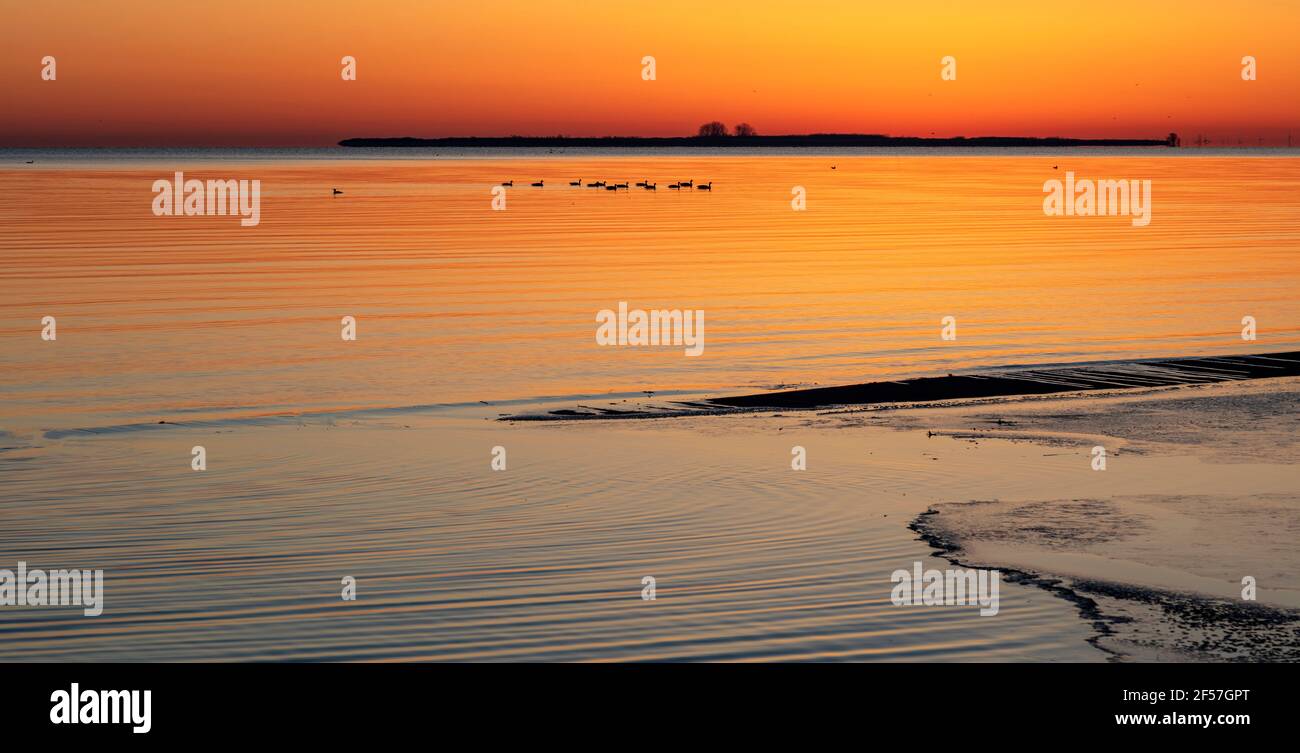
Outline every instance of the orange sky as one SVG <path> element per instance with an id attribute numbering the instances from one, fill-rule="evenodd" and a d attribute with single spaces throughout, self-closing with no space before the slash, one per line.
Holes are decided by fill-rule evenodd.
<path id="1" fill-rule="evenodd" d="M 1276 144 L 1300 143 L 1300 1 L 1262 2 L 1103 0 L 1067 4 L 1020 1 L 879 3 L 847 0 L 691 0 L 222 0 L 212 3 L 137 0 L 0 1 L 0 146 L 328 145 L 348 136 L 541 135 L 685 135 L 707 120 L 748 121 L 762 133 L 855 132 L 908 135 L 1033 135 L 1161 137 L 1172 129 L 1191 142 L 1197 133 Z M 358 58 L 358 81 L 341 81 L 339 59 L 346 54 Z M 1240 78 L 1242 55 L 1257 57 L 1260 78 L 1250 83 Z M 940 80 L 940 57 L 957 57 L 957 81 Z M 41 81 L 41 57 L 56 56 L 58 81 Z M 643 55 L 657 57 L 657 81 L 640 79 Z"/>

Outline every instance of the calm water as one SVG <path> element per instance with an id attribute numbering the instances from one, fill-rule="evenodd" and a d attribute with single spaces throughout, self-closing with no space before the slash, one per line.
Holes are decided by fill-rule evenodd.
<path id="1" fill-rule="evenodd" d="M 0 170 L 0 341 L 8 366 L 0 377 L 9 425 L 28 428 L 83 428 L 169 419 L 581 396 L 611 392 L 752 390 L 780 384 L 841 383 L 992 365 L 1282 349 L 1300 344 L 1300 160 L 1263 158 L 1074 157 L 858 158 L 616 158 L 420 161 L 194 162 L 135 169 L 129 162 L 82 169 L 30 166 Z M 1042 182 L 1068 169 L 1083 177 L 1150 178 L 1154 205 L 1151 226 L 1134 229 L 1126 218 L 1048 218 L 1041 213 Z M 263 187 L 261 226 L 244 229 L 233 219 L 153 217 L 151 183 L 177 169 L 195 178 L 258 177 Z M 686 359 L 679 349 L 600 348 L 595 344 L 595 313 L 623 301 L 634 307 L 706 310 L 706 354 Z M 659 181 L 659 191 L 609 192 L 566 185 L 576 178 Z M 715 181 L 714 192 L 663 190 L 678 178 Z M 57 316 L 60 338 L 52 348 L 37 336 L 43 315 Z M 491 185 L 512 178 L 506 211 L 491 211 Z M 1260 342 L 1242 343 L 1239 320 L 1248 313 L 1259 321 Z M 339 320 L 358 317 L 359 341 L 341 342 Z M 957 317 L 958 341 L 940 341 L 940 319 Z M 807 189 L 807 212 L 790 209 L 793 186 Z M 545 177 L 544 190 L 525 185 Z"/>
<path id="2" fill-rule="evenodd" d="M 104 567 L 108 579 L 105 616 L 90 620 L 63 609 L 0 612 L 5 658 L 141 659 L 246 658 L 1099 658 L 1072 606 L 1031 589 L 1005 586 L 1003 619 L 991 622 L 960 610 L 899 611 L 888 603 L 888 572 L 927 555 L 905 523 L 934 500 L 1057 489 L 1074 467 L 1032 448 L 1004 450 L 1018 477 L 987 473 L 954 442 L 942 466 L 893 432 L 820 436 L 821 471 L 790 483 L 790 424 L 775 418 L 702 419 L 668 425 L 519 427 L 488 420 L 515 403 L 748 391 L 780 385 L 844 383 L 1005 364 L 1281 350 L 1300 346 L 1300 159 L 1272 157 L 1079 156 L 1075 153 L 1020 156 L 574 156 L 450 160 L 268 159 L 142 155 L 84 163 L 47 158 L 0 168 L 0 566 Z M 1150 227 L 1133 228 L 1127 218 L 1045 218 L 1041 184 L 1069 169 L 1082 178 L 1150 178 L 1154 205 Z M 634 307 L 706 310 L 706 352 L 596 347 L 594 313 L 624 300 Z M 193 178 L 262 180 L 261 226 L 241 229 L 236 218 L 154 218 L 151 183 L 180 169 Z M 659 182 L 659 191 L 608 192 L 566 185 L 577 178 Z M 509 446 L 511 470 L 492 474 L 487 450 Z M 359 602 L 338 601 L 339 577 L 359 577 Z M 506 211 L 491 211 L 491 186 L 511 178 Z M 714 192 L 665 190 L 672 180 L 714 181 Z M 660 600 L 640 601 L 640 577 L 660 577 Z M 208 447 L 209 471 L 191 472 L 189 447 Z M 357 316 L 359 340 L 343 343 L 338 320 Z M 958 317 L 958 341 L 940 341 L 940 318 Z M 1241 342 L 1242 316 L 1259 320 L 1259 342 Z M 57 316 L 58 341 L 40 340 L 41 317 Z M 791 211 L 792 187 L 807 189 L 807 212 Z"/>

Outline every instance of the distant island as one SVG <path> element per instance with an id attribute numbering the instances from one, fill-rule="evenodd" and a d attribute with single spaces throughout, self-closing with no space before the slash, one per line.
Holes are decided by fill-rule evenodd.
<path id="1" fill-rule="evenodd" d="M 412 137 L 350 138 L 338 142 L 342 147 L 542 148 L 589 147 L 636 148 L 694 147 L 699 148 L 810 147 L 1074 147 L 1179 147 L 1178 135 L 1170 133 L 1165 139 L 1081 139 L 1057 137 L 1018 137 L 996 136 L 933 138 L 891 136 L 875 134 L 743 135 L 704 135 L 677 137 L 639 137 L 617 136 L 600 137 L 532 136 L 419 138 Z"/>

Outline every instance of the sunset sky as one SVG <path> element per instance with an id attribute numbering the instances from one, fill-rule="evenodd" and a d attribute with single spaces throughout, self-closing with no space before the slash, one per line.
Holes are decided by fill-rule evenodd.
<path id="1" fill-rule="evenodd" d="M 854 132 L 900 135 L 1029 135 L 1160 137 L 1174 130 L 1188 143 L 1198 135 L 1286 145 L 1289 131 L 1300 145 L 1300 2 L 1106 1 L 1067 4 L 1026 1 L 873 3 L 860 0 L 807 0 L 800 2 L 497 0 L 478 2 L 295 0 L 230 0 L 209 4 L 141 0 L 45 2 L 0 1 L 0 146 L 329 145 L 350 136 L 555 135 L 686 135 L 704 121 L 750 122 L 762 133 Z M 339 76 L 344 54 L 358 59 L 358 81 L 345 83 Z M 1246 82 L 1240 76 L 1242 55 L 1258 58 L 1258 81 Z M 957 57 L 957 81 L 940 80 L 940 58 Z M 41 81 L 41 58 L 56 57 L 58 81 Z M 657 81 L 641 80 L 641 57 L 657 59 Z"/>

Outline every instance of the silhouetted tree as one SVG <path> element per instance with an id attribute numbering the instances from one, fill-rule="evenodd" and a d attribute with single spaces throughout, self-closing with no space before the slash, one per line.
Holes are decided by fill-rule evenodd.
<path id="1" fill-rule="evenodd" d="M 728 136 L 727 126 L 720 121 L 713 121 L 699 126 L 698 136 L 705 137 L 709 137 Z"/>
<path id="2" fill-rule="evenodd" d="M 1179 147 L 1181 143 L 1179 136 L 1175 133 L 1171 132 L 1167 138 L 1167 142 L 1170 147 Z"/>
<path id="3" fill-rule="evenodd" d="M 757 136 L 757 131 L 753 126 L 747 123 L 740 123 L 735 126 L 733 133 L 736 136 Z"/>

